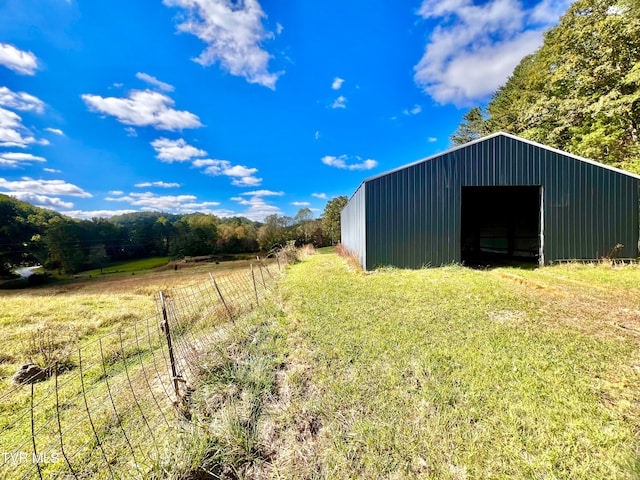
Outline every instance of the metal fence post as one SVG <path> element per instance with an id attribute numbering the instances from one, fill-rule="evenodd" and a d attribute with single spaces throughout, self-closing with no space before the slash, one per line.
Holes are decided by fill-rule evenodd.
<path id="1" fill-rule="evenodd" d="M 260 269 L 260 273 L 262 281 L 263 286 L 266 290 L 266 283 L 264 277 L 264 275 L 262 269 L 262 263 L 259 257 L 256 257 L 258 261 L 258 265 Z"/>
<path id="2" fill-rule="evenodd" d="M 229 316 L 232 321 L 234 320 L 234 317 L 232 312 L 230 308 L 226 302 L 218 285 L 212 273 L 209 273 L 209 275 L 225 308 L 226 309 Z"/>
<path id="3" fill-rule="evenodd" d="M 180 401 L 179 378 L 177 372 L 176 363 L 174 355 L 171 336 L 165 299 L 163 292 L 161 290 L 159 293 L 160 296 L 163 320 L 161 325 L 166 337 L 171 366 L 173 383 L 176 396 L 176 401 Z"/>
<path id="4" fill-rule="evenodd" d="M 257 288 L 253 264 L 250 264 L 251 269 L 251 273 L 254 290 L 256 301 L 257 306 L 259 306 L 259 301 Z"/>

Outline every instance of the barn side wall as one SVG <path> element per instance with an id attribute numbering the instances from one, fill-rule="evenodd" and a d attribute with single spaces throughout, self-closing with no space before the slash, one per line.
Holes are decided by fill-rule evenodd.
<path id="1" fill-rule="evenodd" d="M 358 189 L 341 212 L 341 243 L 351 251 L 357 255 L 363 268 L 366 268 L 365 264 L 366 254 L 366 217 L 365 213 L 366 209 L 365 198 L 365 193 L 366 185 L 364 182 Z"/>
<path id="2" fill-rule="evenodd" d="M 619 256 L 638 257 L 638 191 L 640 183 L 637 178 L 589 163 L 506 136 L 496 136 L 366 181 L 366 222 L 367 234 L 366 269 L 389 264 L 409 269 L 460 262 L 461 186 L 541 185 L 543 193 L 544 242 L 543 249 L 545 262 L 564 259 L 596 259 L 607 255 L 617 243 L 625 245 Z"/>

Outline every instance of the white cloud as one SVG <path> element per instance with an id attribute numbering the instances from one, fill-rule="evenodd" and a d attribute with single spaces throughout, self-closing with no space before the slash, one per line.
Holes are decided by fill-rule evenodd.
<path id="1" fill-rule="evenodd" d="M 34 143 L 45 143 L 42 141 L 37 141 L 28 129 L 23 125 L 21 117 L 16 113 L 0 107 L 0 146 L 7 147 L 15 147 L 24 148 L 28 145 Z"/>
<path id="2" fill-rule="evenodd" d="M 304 207 L 308 207 L 311 205 L 310 202 L 301 202 L 297 201 L 295 202 L 291 202 L 291 205 L 295 206 Z"/>
<path id="3" fill-rule="evenodd" d="M 136 73 L 137 78 L 157 87 L 166 92 L 170 92 L 174 90 L 174 86 L 159 80 L 155 77 L 141 72 Z"/>
<path id="4" fill-rule="evenodd" d="M 261 178 L 250 176 L 235 178 L 232 181 L 232 185 L 242 187 L 255 187 L 260 186 L 263 179 Z"/>
<path id="5" fill-rule="evenodd" d="M 73 202 L 67 202 L 57 197 L 50 197 L 50 196 L 27 192 L 6 192 L 6 195 L 8 195 L 42 208 L 65 209 L 71 208 L 74 206 Z"/>
<path id="6" fill-rule="evenodd" d="M 322 163 L 336 168 L 350 170 L 369 170 L 375 168 L 378 164 L 377 160 L 370 159 L 362 160 L 362 158 L 358 156 L 354 157 L 357 163 L 347 163 L 351 159 L 346 155 L 342 155 L 338 157 L 332 156 L 326 156 L 321 159 Z"/>
<path id="7" fill-rule="evenodd" d="M 314 137 L 317 141 L 320 137 L 320 132 L 318 131 L 316 131 L 314 135 Z"/>
<path id="8" fill-rule="evenodd" d="M 123 129 L 127 132 L 127 136 L 130 137 L 137 137 L 138 135 L 137 131 L 132 127 L 125 127 L 125 129 Z"/>
<path id="9" fill-rule="evenodd" d="M 24 165 L 28 165 L 34 162 L 46 162 L 45 158 L 26 153 L 14 152 L 0 152 L 0 166 L 5 166 L 14 167 L 20 164 Z"/>
<path id="10" fill-rule="evenodd" d="M 255 168 L 250 168 L 240 165 L 235 165 L 224 169 L 222 173 L 225 175 L 236 177 L 247 177 L 252 175 L 259 170 Z"/>
<path id="11" fill-rule="evenodd" d="M 43 168 L 44 171 L 50 173 L 61 173 L 61 170 L 50 168 Z"/>
<path id="12" fill-rule="evenodd" d="M 178 25 L 178 30 L 195 35 L 207 45 L 206 49 L 194 60 L 204 66 L 209 66 L 219 62 L 223 69 L 236 76 L 242 76 L 250 83 L 256 83 L 274 89 L 278 78 L 282 73 L 270 73 L 268 66 L 271 55 L 260 47 L 263 41 L 273 37 L 273 34 L 264 30 L 262 19 L 266 16 L 257 0 L 245 0 L 241 2 L 230 0 L 163 0 L 164 4 L 170 7 L 180 7 L 187 11 L 183 22 Z"/>
<path id="13" fill-rule="evenodd" d="M 195 157 L 199 157 L 207 155 L 206 151 L 189 145 L 184 139 L 172 140 L 162 137 L 151 142 L 152 147 L 156 150 L 157 154 L 155 157 L 166 163 L 189 161 Z"/>
<path id="14" fill-rule="evenodd" d="M 43 130 L 45 130 L 60 136 L 64 136 L 64 132 L 61 129 L 51 128 L 48 127 Z"/>
<path id="15" fill-rule="evenodd" d="M 105 197 L 105 200 L 115 202 L 125 202 L 135 206 L 151 208 L 164 211 L 171 211 L 176 209 L 180 204 L 187 203 L 192 203 L 198 198 L 193 195 L 161 196 L 150 192 L 146 192 L 144 193 L 130 193 L 129 195 L 116 197 Z"/>
<path id="16" fill-rule="evenodd" d="M 154 181 L 156 182 L 143 182 L 135 184 L 134 186 L 140 188 L 156 187 L 161 188 L 178 188 L 182 186 L 180 183 L 172 182 Z"/>
<path id="17" fill-rule="evenodd" d="M 531 9 L 531 20 L 547 25 L 552 25 L 558 23 L 559 19 L 565 12 L 573 1 L 570 0 L 543 0 Z"/>
<path id="18" fill-rule="evenodd" d="M 312 193 L 312 195 L 310 195 L 319 199 L 323 199 L 323 200 L 328 198 L 326 194 L 327 193 Z"/>
<path id="19" fill-rule="evenodd" d="M 90 110 L 116 117 L 123 124 L 135 126 L 151 126 L 156 129 L 173 131 L 188 128 L 202 127 L 198 116 L 187 111 L 181 111 L 170 108 L 176 103 L 167 95 L 149 90 L 132 90 L 126 98 L 108 97 L 102 97 L 97 95 L 87 94 L 80 95 Z"/>
<path id="20" fill-rule="evenodd" d="M 169 183 L 161 181 L 157 181 L 153 182 L 144 182 L 135 184 L 134 186 L 140 188 L 156 187 L 163 188 L 177 188 L 182 186 L 180 185 L 182 184 L 173 182 Z"/>
<path id="21" fill-rule="evenodd" d="M 108 192 L 110 193 L 108 194 L 112 195 L 119 196 L 124 194 L 124 192 L 119 190 L 113 190 Z"/>
<path id="22" fill-rule="evenodd" d="M 236 201 L 241 205 L 249 207 L 240 214 L 252 220 L 259 221 L 263 221 L 265 217 L 274 214 L 282 214 L 280 208 L 267 202 L 264 198 L 266 190 L 254 192 L 247 192 L 247 194 L 258 193 L 258 195 L 254 195 L 249 198 L 241 197 L 233 197 L 232 200 Z M 284 194 L 281 192 L 270 192 L 271 195 L 276 194 L 274 195 Z"/>
<path id="23" fill-rule="evenodd" d="M 559 20 L 559 16 L 570 4 L 572 0 L 543 0 L 531 8 L 525 8 L 519 0 L 493 0 L 477 6 L 472 0 L 424 0 L 418 12 L 423 18 L 439 22 L 430 35 L 423 57 L 415 67 L 414 81 L 436 101 L 442 104 L 451 103 L 462 106 L 485 99 L 505 82 L 521 59 L 541 46 L 543 39 L 543 32 Z"/>
<path id="24" fill-rule="evenodd" d="M 268 190 L 262 189 L 264 190 L 251 191 L 242 193 L 241 195 L 246 196 L 264 197 L 265 196 L 283 196 L 285 192 L 279 191 L 274 191 Z"/>
<path id="25" fill-rule="evenodd" d="M 340 108 L 346 108 L 346 104 L 347 100 L 345 96 L 340 95 L 333 103 L 331 108 L 335 109 Z"/>
<path id="26" fill-rule="evenodd" d="M 62 180 L 37 180 L 27 177 L 23 177 L 18 181 L 10 181 L 0 177 L 0 188 L 5 189 L 17 194 L 55 195 L 64 196 L 71 196 L 91 199 L 92 195 L 76 185 L 70 184 Z"/>
<path id="27" fill-rule="evenodd" d="M 199 168 L 209 166 L 215 166 L 220 164 L 220 162 L 224 162 L 223 160 L 207 159 L 197 159 L 192 162 L 193 167 Z"/>
<path id="28" fill-rule="evenodd" d="M 345 80 L 339 77 L 335 77 L 332 83 L 332 84 L 331 88 L 334 90 L 339 90 L 343 84 Z"/>
<path id="29" fill-rule="evenodd" d="M 193 162 L 194 167 L 206 167 L 203 173 L 216 176 L 222 175 L 232 177 L 232 185 L 243 187 L 259 186 L 263 179 L 253 176 L 259 169 L 247 167 L 242 165 L 232 165 L 230 161 L 226 160 L 210 159 L 200 159 Z"/>
<path id="30" fill-rule="evenodd" d="M 22 92 L 14 92 L 6 87 L 0 87 L 0 106 L 22 111 L 34 111 L 41 114 L 45 105 L 43 101 L 32 95 Z"/>
<path id="31" fill-rule="evenodd" d="M 438 139 L 435 137 L 428 137 L 427 140 L 429 143 L 433 143 L 437 141 Z"/>
<path id="32" fill-rule="evenodd" d="M 279 36 L 285 28 L 279 23 L 277 23 L 276 26 L 276 31 Z"/>
<path id="33" fill-rule="evenodd" d="M 38 65 L 37 57 L 31 52 L 23 51 L 10 44 L 0 43 L 0 64 L 20 74 L 29 75 L 34 75 Z"/>
<path id="34" fill-rule="evenodd" d="M 420 105 L 416 104 L 415 106 L 410 109 L 407 109 L 403 110 L 403 114 L 408 116 L 409 115 L 416 115 L 422 112 L 422 108 Z"/>
<path id="35" fill-rule="evenodd" d="M 105 197 L 105 200 L 115 202 L 125 202 L 131 205 L 139 207 L 143 210 L 150 211 L 157 211 L 187 213 L 197 212 L 210 213 L 220 216 L 228 216 L 229 213 L 234 213 L 227 210 L 212 210 L 212 207 L 220 206 L 220 202 L 204 201 L 197 201 L 196 195 L 178 195 L 174 196 L 166 195 L 160 195 L 150 192 L 132 193 L 122 196 Z"/>
<path id="36" fill-rule="evenodd" d="M 125 210 L 104 210 L 84 211 L 80 210 L 68 211 L 61 211 L 64 215 L 78 219 L 89 220 L 95 218 L 107 218 L 112 217 L 118 215 L 122 215 L 136 212 L 136 210 L 127 209 Z"/>

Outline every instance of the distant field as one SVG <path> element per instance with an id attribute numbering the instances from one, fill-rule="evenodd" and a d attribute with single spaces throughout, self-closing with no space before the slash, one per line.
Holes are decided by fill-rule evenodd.
<path id="1" fill-rule="evenodd" d="M 287 398 L 273 411 L 280 444 L 272 467 L 285 478 L 418 478 L 492 478 L 639 478 L 640 466 L 640 267 L 567 265 L 528 270 L 505 268 L 481 271 L 456 266 L 413 271 L 386 269 L 367 274 L 350 270 L 344 260 L 333 255 L 319 255 L 291 268 L 282 283 L 284 317 L 279 320 L 289 348 L 284 386 Z"/>
<path id="2" fill-rule="evenodd" d="M 89 271 L 82 272 L 82 276 L 92 276 L 105 275 L 119 273 L 126 273 L 137 272 L 151 269 L 166 265 L 169 263 L 169 257 L 155 257 L 153 258 L 143 259 L 112 264 L 102 269 L 96 269 Z"/>

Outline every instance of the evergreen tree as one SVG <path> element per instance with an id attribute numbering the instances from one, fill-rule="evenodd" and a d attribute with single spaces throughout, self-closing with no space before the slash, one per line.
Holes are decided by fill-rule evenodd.
<path id="1" fill-rule="evenodd" d="M 461 145 L 482 137 L 487 134 L 487 127 L 485 118 L 481 106 L 473 108 L 463 115 L 463 122 L 460 123 L 457 130 L 449 137 L 453 145 Z"/>

